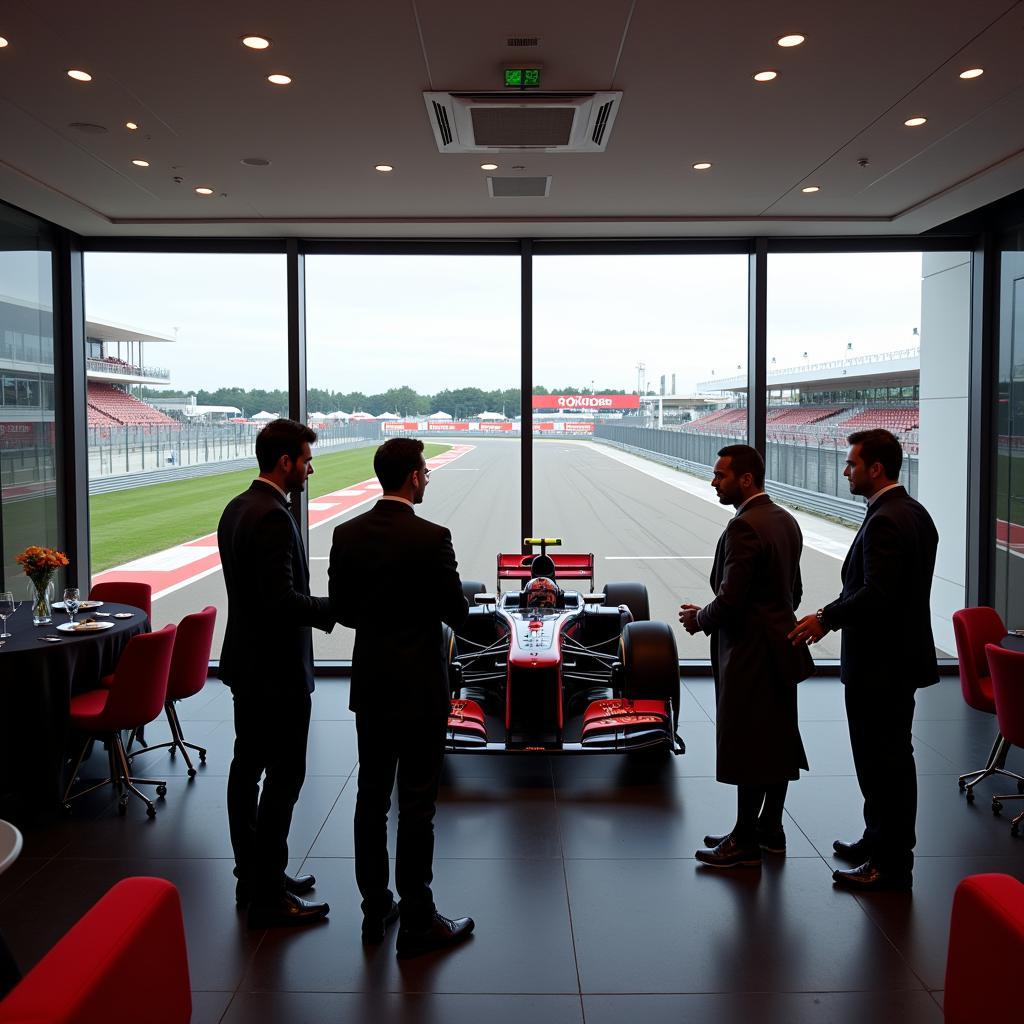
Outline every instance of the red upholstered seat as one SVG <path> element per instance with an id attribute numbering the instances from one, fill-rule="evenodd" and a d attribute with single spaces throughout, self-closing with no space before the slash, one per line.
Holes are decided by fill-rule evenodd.
<path id="1" fill-rule="evenodd" d="M 1024 654 L 1005 649 L 997 644 L 988 644 L 985 649 L 991 673 L 997 718 L 1000 734 L 1007 745 L 1024 747 Z M 1002 801 L 1024 799 L 1024 781 L 1018 776 L 1012 776 L 1018 780 L 1017 794 L 994 796 L 992 806 L 996 813 L 1001 809 Z M 1016 835 L 1024 822 L 1024 812 L 1020 812 L 1011 822 L 1011 834 Z"/>
<path id="2" fill-rule="evenodd" d="M 1017 973 L 1024 962 L 1024 884 L 1005 874 L 981 874 L 967 877 L 959 883 L 953 901 L 943 1003 L 946 1024 L 978 1024 L 982 1022 L 1007 1022 L 1021 1019 L 1020 992 Z"/>
<path id="3" fill-rule="evenodd" d="M 115 603 L 125 604 L 142 609 L 151 623 L 152 588 L 150 584 L 132 581 L 110 581 L 93 584 L 89 594 L 89 599 Z"/>
<path id="4" fill-rule="evenodd" d="M 119 882 L 81 918 L 0 1004 L 0 1024 L 110 1024 L 114 1021 L 144 1020 L 149 1024 L 187 1024 L 191 1016 L 191 997 L 183 923 L 177 890 L 171 883 L 159 878 L 136 877 Z"/>

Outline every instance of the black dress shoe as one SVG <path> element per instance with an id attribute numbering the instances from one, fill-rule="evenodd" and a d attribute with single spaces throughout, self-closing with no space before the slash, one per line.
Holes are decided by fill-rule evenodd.
<path id="1" fill-rule="evenodd" d="M 466 940 L 472 932 L 475 926 L 472 918 L 468 917 L 449 919 L 435 912 L 432 920 L 425 928 L 413 929 L 402 926 L 399 931 L 396 944 L 397 956 L 402 959 L 421 955 L 432 951 L 450 948 Z"/>
<path id="2" fill-rule="evenodd" d="M 862 838 L 854 842 L 848 843 L 836 839 L 833 843 L 834 855 L 838 858 L 858 865 L 863 863 L 869 859 L 870 853 L 866 840 Z"/>
<path id="3" fill-rule="evenodd" d="M 284 887 L 286 892 L 299 896 L 305 895 L 315 887 L 316 879 L 312 874 L 303 875 L 292 877 L 286 874 Z M 248 882 L 240 879 L 236 882 L 236 904 L 241 907 L 247 906 L 251 900 L 251 896 Z"/>
<path id="4" fill-rule="evenodd" d="M 700 863 L 711 867 L 724 868 L 743 866 L 759 867 L 762 863 L 761 848 L 757 844 L 740 845 L 731 833 L 712 849 L 696 851 L 695 856 Z"/>
<path id="5" fill-rule="evenodd" d="M 249 928 L 271 928 L 289 926 L 299 926 L 313 923 L 325 919 L 329 911 L 329 904 L 308 902 L 286 891 L 275 901 L 268 903 L 252 903 L 249 908 L 248 923 Z"/>
<path id="6" fill-rule="evenodd" d="M 379 943 L 383 941 L 387 928 L 399 919 L 399 906 L 392 900 L 390 907 L 383 915 L 364 914 L 362 925 L 362 942 L 367 943 Z"/>
<path id="7" fill-rule="evenodd" d="M 756 834 L 757 840 L 761 849 L 766 852 L 781 854 L 786 853 L 786 839 L 784 829 L 780 826 L 769 830 L 758 828 Z M 729 835 L 706 835 L 703 840 L 704 846 L 710 849 L 717 846 L 726 839 Z"/>
<path id="8" fill-rule="evenodd" d="M 912 887 L 912 874 L 908 872 L 897 873 L 885 872 L 868 860 L 852 870 L 842 871 L 838 870 L 833 872 L 833 881 L 835 885 L 856 892 L 893 891 L 909 891 Z"/>

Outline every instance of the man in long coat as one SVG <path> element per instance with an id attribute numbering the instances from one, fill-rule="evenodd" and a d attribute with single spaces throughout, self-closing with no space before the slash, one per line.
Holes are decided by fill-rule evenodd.
<path id="1" fill-rule="evenodd" d="M 713 867 L 758 866 L 762 849 L 784 853 L 785 841 L 782 818 L 788 783 L 808 766 L 798 726 L 796 684 L 810 675 L 814 664 L 806 648 L 794 647 L 788 639 L 803 592 L 799 564 L 803 539 L 795 519 L 764 493 L 765 464 L 756 450 L 745 444 L 721 448 L 711 480 L 721 503 L 734 505 L 737 510 L 718 542 L 710 579 L 716 598 L 703 608 L 682 604 L 679 619 L 691 635 L 700 630 L 711 636 L 711 658 L 716 687 L 716 776 L 719 781 L 737 786 L 737 820 L 729 834 L 705 836 L 705 849 L 696 852 L 697 861 Z"/>

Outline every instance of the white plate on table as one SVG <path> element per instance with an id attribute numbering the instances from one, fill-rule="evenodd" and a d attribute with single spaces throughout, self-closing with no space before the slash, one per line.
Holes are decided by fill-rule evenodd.
<path id="1" fill-rule="evenodd" d="M 56 628 L 59 632 L 81 634 L 105 630 L 113 627 L 115 623 L 106 621 L 97 621 L 85 623 L 62 623 L 57 625 Z"/>
<path id="2" fill-rule="evenodd" d="M 88 611 L 103 607 L 104 601 L 86 600 L 79 603 L 79 611 Z M 63 601 L 56 601 L 51 606 L 53 609 L 64 610 L 65 606 Z"/>

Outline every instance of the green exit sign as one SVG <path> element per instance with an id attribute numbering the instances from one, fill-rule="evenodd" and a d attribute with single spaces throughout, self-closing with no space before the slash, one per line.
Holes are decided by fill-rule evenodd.
<path id="1" fill-rule="evenodd" d="M 540 84 L 540 68 L 528 68 L 524 69 L 505 69 L 505 87 L 522 89 L 529 88 L 538 88 Z"/>

